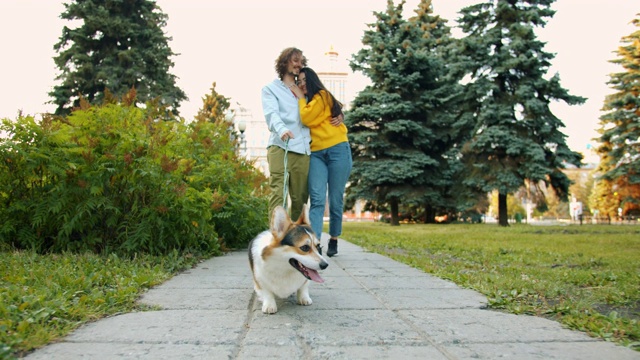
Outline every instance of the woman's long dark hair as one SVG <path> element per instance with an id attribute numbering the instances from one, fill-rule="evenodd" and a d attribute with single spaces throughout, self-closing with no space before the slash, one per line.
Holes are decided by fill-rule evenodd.
<path id="1" fill-rule="evenodd" d="M 318 93 L 323 90 L 331 97 L 332 103 L 331 113 L 333 117 L 336 117 L 342 113 L 342 105 L 325 87 L 318 76 L 315 71 L 308 67 L 301 68 L 301 73 L 306 73 L 306 86 L 307 92 L 306 97 L 310 100 Z"/>

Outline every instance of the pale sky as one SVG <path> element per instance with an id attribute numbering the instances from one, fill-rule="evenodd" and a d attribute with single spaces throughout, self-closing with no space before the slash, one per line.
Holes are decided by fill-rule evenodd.
<path id="1" fill-rule="evenodd" d="M 178 77 L 177 85 L 185 91 L 189 99 L 180 105 L 181 116 L 189 120 L 195 115 L 214 81 L 218 92 L 252 111 L 255 117 L 261 116 L 260 88 L 276 77 L 273 61 L 284 47 L 295 46 L 301 48 L 309 60 L 309 66 L 321 71 L 326 61 L 324 54 L 332 46 L 340 55 L 341 66 L 349 74 L 348 61 L 362 46 L 361 39 L 367 24 L 374 22 L 373 11 L 384 11 L 387 0 L 333 0 L 313 1 L 291 0 L 157 0 L 158 4 L 169 17 L 165 32 L 173 39 L 169 46 L 179 55 L 173 58 L 176 66 L 170 71 Z M 615 50 L 621 45 L 620 39 L 636 30 L 630 23 L 640 11 L 640 2 L 636 0 L 559 0 L 552 6 L 557 12 L 545 28 L 536 30 L 539 38 L 547 43 L 545 50 L 556 54 L 549 76 L 559 72 L 562 85 L 572 94 L 589 98 L 584 105 L 570 107 L 563 104 L 554 104 L 552 110 L 566 125 L 563 131 L 571 148 L 595 159 L 585 147 L 597 136 L 598 120 L 605 96 L 612 92 L 606 84 L 608 74 L 623 70 L 607 61 L 616 58 Z M 49 0 L 0 0 L 0 31 L 3 49 L 0 59 L 0 118 L 15 118 L 19 110 L 31 115 L 55 111 L 48 94 L 56 84 L 53 45 L 57 42 L 65 23 L 59 18 L 65 1 Z M 447 19 L 452 27 L 462 7 L 477 3 L 482 0 L 433 0 L 435 14 Z M 350 75 L 348 94 L 354 95 L 366 85 L 367 81 L 360 73 Z M 406 19 L 412 15 L 418 0 L 408 0 L 404 7 Z"/>

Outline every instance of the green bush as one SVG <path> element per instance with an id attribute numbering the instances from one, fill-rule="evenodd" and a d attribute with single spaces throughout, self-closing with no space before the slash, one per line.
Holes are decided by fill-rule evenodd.
<path id="1" fill-rule="evenodd" d="M 222 247 L 244 247 L 251 238 L 267 227 L 267 203 L 264 193 L 264 178 L 250 163 L 238 158 L 226 123 L 161 121 L 154 115 L 159 112 L 151 106 L 144 109 L 118 104 L 107 105 L 78 109 L 65 118 L 44 117 L 39 123 L 31 116 L 19 116 L 14 122 L 4 118 L 0 129 L 6 136 L 0 139 L 0 244 L 43 252 L 77 251 L 112 252 L 131 255 L 140 252 L 157 255 L 176 250 L 216 254 Z"/>

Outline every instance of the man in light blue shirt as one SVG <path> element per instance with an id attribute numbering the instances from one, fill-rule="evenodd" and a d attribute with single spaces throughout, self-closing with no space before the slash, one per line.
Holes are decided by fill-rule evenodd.
<path id="1" fill-rule="evenodd" d="M 284 49 L 276 60 L 275 65 L 278 78 L 262 88 L 262 107 L 270 134 L 267 157 L 270 172 L 269 183 L 271 191 L 269 202 L 269 217 L 277 205 L 288 207 L 285 197 L 285 169 L 284 156 L 287 151 L 288 193 L 291 199 L 290 214 L 291 218 L 295 220 L 301 215 L 303 205 L 308 202 L 308 175 L 310 159 L 310 133 L 308 128 L 301 123 L 297 96 L 290 89 L 296 85 L 296 79 L 302 67 L 306 66 L 306 59 L 303 55 L 301 50 L 292 47 Z"/>

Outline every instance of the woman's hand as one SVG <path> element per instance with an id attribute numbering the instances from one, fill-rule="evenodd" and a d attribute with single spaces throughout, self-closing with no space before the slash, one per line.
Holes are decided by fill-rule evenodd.
<path id="1" fill-rule="evenodd" d="M 288 86 L 290 90 L 294 93 L 297 98 L 300 99 L 304 98 L 304 94 L 302 90 L 294 83 Z"/>
<path id="2" fill-rule="evenodd" d="M 342 113 L 336 117 L 332 118 L 330 121 L 331 125 L 336 126 L 338 126 L 343 123 L 344 117 Z"/>

